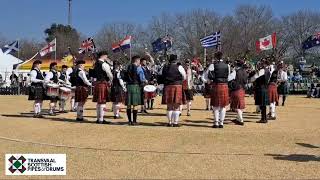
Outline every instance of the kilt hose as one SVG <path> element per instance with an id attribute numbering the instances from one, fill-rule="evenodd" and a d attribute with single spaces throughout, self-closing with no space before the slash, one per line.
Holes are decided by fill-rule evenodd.
<path id="1" fill-rule="evenodd" d="M 241 110 L 245 109 L 245 91 L 242 87 L 241 89 L 233 91 L 231 91 L 230 100 L 231 101 L 230 106 L 231 109 L 241 109 Z"/>
<path id="2" fill-rule="evenodd" d="M 93 100 L 91 101 L 96 102 L 99 104 L 105 104 L 105 103 L 110 101 L 109 92 L 109 85 L 108 85 L 107 81 L 99 81 L 95 82 L 93 94 Z"/>
<path id="3" fill-rule="evenodd" d="M 268 94 L 268 89 L 265 87 L 261 87 L 257 88 L 256 86 L 254 97 L 255 101 L 255 105 L 263 106 L 267 106 L 270 105 Z"/>
<path id="4" fill-rule="evenodd" d="M 162 98 L 162 104 L 179 104 L 179 105 L 183 104 L 183 96 L 182 85 L 166 85 L 164 89 L 164 92 Z"/>
<path id="5" fill-rule="evenodd" d="M 229 103 L 229 93 L 228 84 L 226 83 L 214 83 L 212 87 L 211 102 L 211 106 L 216 107 L 224 107 L 228 105 Z"/>
<path id="6" fill-rule="evenodd" d="M 127 85 L 127 91 L 126 102 L 126 106 L 132 106 L 143 105 L 142 99 L 141 96 L 142 95 L 141 92 L 141 87 L 137 84 L 130 84 L 132 85 Z"/>
<path id="7" fill-rule="evenodd" d="M 43 84 L 38 84 L 40 85 L 31 85 L 29 88 L 29 93 L 28 100 L 35 100 L 40 101 L 48 99 L 46 97 L 46 92 L 43 86 L 41 85 Z"/>
<path id="8" fill-rule="evenodd" d="M 212 88 L 213 84 L 211 84 L 205 83 L 205 86 L 203 94 L 204 98 L 211 98 Z"/>
<path id="9" fill-rule="evenodd" d="M 80 102 L 85 103 L 88 97 L 89 93 L 88 87 L 84 86 L 77 86 L 75 90 L 75 102 Z"/>
<path id="10" fill-rule="evenodd" d="M 268 93 L 269 101 L 270 103 L 274 103 L 274 102 L 278 103 L 278 94 L 277 87 L 276 83 L 270 83 L 268 86 Z"/>

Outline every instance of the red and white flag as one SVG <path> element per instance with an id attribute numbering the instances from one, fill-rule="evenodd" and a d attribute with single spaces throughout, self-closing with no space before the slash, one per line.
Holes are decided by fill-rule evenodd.
<path id="1" fill-rule="evenodd" d="M 44 56 L 49 53 L 52 52 L 56 51 L 56 37 L 54 40 L 49 43 L 43 48 L 41 49 L 39 53 L 40 53 L 41 56 Z"/>
<path id="2" fill-rule="evenodd" d="M 273 35 L 269 35 L 265 37 L 261 38 L 257 41 L 256 42 L 256 48 L 259 53 L 259 51 L 268 50 L 276 47 L 276 33 L 271 34 Z"/>
<path id="3" fill-rule="evenodd" d="M 90 51 L 94 52 L 95 50 L 95 45 L 93 40 L 94 39 L 90 37 L 90 38 L 87 39 L 82 42 L 81 44 L 78 52 L 80 53 L 78 54 L 83 54 Z"/>

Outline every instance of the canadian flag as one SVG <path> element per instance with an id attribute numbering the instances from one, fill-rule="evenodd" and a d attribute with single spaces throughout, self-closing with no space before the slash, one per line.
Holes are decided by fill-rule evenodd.
<path id="1" fill-rule="evenodd" d="M 44 56 L 49 53 L 52 52 L 56 51 L 56 37 L 54 40 L 49 43 L 43 48 L 40 50 L 40 55 L 43 56 Z"/>
<path id="2" fill-rule="evenodd" d="M 259 53 L 259 51 L 268 50 L 276 47 L 276 33 L 271 34 L 273 35 L 269 35 L 265 37 L 261 38 L 257 41 L 256 42 L 256 48 Z"/>

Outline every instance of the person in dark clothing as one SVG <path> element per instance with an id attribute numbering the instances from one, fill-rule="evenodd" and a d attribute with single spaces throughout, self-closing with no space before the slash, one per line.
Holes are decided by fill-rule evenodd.
<path id="1" fill-rule="evenodd" d="M 120 107 L 122 103 L 125 103 L 125 95 L 126 89 L 125 85 L 121 76 L 120 64 L 118 62 L 114 62 L 113 67 L 114 65 L 113 74 L 113 79 L 111 89 L 111 102 L 113 103 L 112 107 L 114 115 L 114 119 L 120 118 L 120 113 L 119 115 L 120 109 Z"/>
<path id="2" fill-rule="evenodd" d="M 258 62 L 257 68 L 258 68 L 257 72 L 255 74 L 251 79 L 252 82 L 255 82 L 255 105 L 257 105 L 260 107 L 261 113 L 261 120 L 256 123 L 266 123 L 268 122 L 267 118 L 266 107 L 270 105 L 268 94 L 268 87 L 270 75 L 270 72 L 268 68 L 267 67 L 267 63 L 265 60 L 261 60 L 263 61 Z"/>
<path id="3" fill-rule="evenodd" d="M 137 112 L 136 106 L 142 105 L 143 104 L 141 96 L 141 89 L 140 87 L 142 83 L 147 83 L 147 80 L 146 80 L 142 69 L 140 65 L 140 57 L 138 56 L 133 56 L 131 60 L 131 63 L 127 68 L 125 80 L 127 83 L 127 95 L 126 99 L 127 113 L 128 121 L 129 125 L 137 125 L 137 116 L 138 110 Z"/>

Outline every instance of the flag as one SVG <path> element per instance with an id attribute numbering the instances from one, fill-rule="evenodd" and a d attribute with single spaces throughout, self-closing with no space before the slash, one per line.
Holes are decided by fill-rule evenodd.
<path id="1" fill-rule="evenodd" d="M 115 52 L 119 52 L 121 50 L 127 49 L 131 48 L 131 42 L 132 36 L 126 36 L 124 39 L 117 43 L 113 43 L 112 46 L 112 51 Z"/>
<path id="2" fill-rule="evenodd" d="M 172 47 L 172 43 L 173 41 L 172 37 L 167 36 L 163 38 L 158 38 L 156 41 L 152 42 L 153 52 L 158 52 L 166 49 L 170 49 Z"/>
<path id="3" fill-rule="evenodd" d="M 256 42 L 256 49 L 258 52 L 264 50 L 268 50 L 276 47 L 276 33 L 271 34 L 273 35 L 269 35 L 265 37 L 261 38 L 257 41 Z"/>
<path id="4" fill-rule="evenodd" d="M 19 42 L 18 40 L 11 43 L 12 44 L 5 45 L 2 49 L 2 50 L 4 54 L 8 54 L 12 52 L 16 52 L 19 51 Z"/>
<path id="5" fill-rule="evenodd" d="M 302 44 L 302 48 L 306 50 L 307 49 L 317 46 L 320 46 L 320 32 L 316 34 L 308 37 Z"/>
<path id="6" fill-rule="evenodd" d="M 94 45 L 93 37 L 92 39 L 91 37 L 87 39 L 82 42 L 81 45 L 79 49 L 79 54 L 82 54 L 90 51 L 94 52 L 95 48 L 95 43 Z"/>
<path id="7" fill-rule="evenodd" d="M 220 40 L 221 36 L 221 32 L 219 31 L 217 32 L 216 32 L 210 35 L 200 39 L 200 40 L 202 47 L 207 48 L 214 47 L 218 47 L 216 46 L 221 45 L 221 41 Z"/>
<path id="8" fill-rule="evenodd" d="M 52 52 L 56 51 L 56 37 L 54 40 L 49 43 L 43 48 L 41 49 L 39 53 L 40 53 L 40 56 L 44 56 L 49 53 Z"/>

